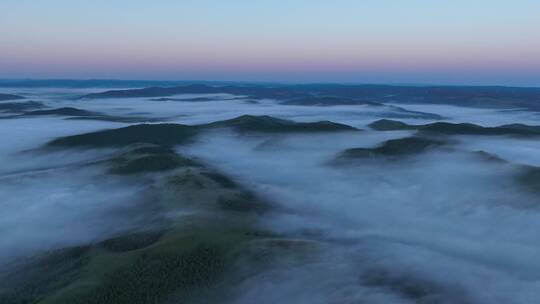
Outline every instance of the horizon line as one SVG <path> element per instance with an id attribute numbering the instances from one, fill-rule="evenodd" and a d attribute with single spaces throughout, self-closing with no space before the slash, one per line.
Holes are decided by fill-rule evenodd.
<path id="1" fill-rule="evenodd" d="M 98 81 L 107 82 L 152 82 L 187 83 L 227 83 L 250 84 L 256 84 L 260 85 L 264 84 L 285 85 L 344 85 L 367 86 L 400 86 L 423 87 L 500 87 L 509 88 L 540 89 L 540 85 L 518 85 L 514 84 L 510 85 L 498 84 L 490 84 L 480 85 L 474 84 L 426 83 L 389 82 L 365 82 L 343 81 L 328 81 L 312 82 L 290 81 L 269 81 L 247 80 L 214 80 L 192 79 L 177 79 L 173 80 L 169 79 L 135 79 L 113 78 L 0 78 L 0 82 L 31 82 L 62 81 L 85 82 Z"/>

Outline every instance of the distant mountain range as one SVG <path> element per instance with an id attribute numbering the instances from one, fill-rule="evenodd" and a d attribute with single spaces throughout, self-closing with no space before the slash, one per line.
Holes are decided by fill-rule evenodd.
<path id="1" fill-rule="evenodd" d="M 382 103 L 439 104 L 473 107 L 481 107 L 506 109 L 521 108 L 540 111 L 540 88 L 492 86 L 423 86 L 401 85 L 364 85 L 334 84 L 279 84 L 257 83 L 221 82 L 187 81 L 154 81 L 132 80 L 0 80 L 0 88 L 45 87 L 92 88 L 120 88 L 81 96 L 82 99 L 108 98 L 132 98 L 136 97 L 161 98 L 182 94 L 209 94 L 224 93 L 258 99 L 273 99 L 287 105 L 321 106 L 366 104 L 371 105 Z M 25 97 L 11 94 L 0 94 L 0 100 L 20 99 Z"/>
<path id="2" fill-rule="evenodd" d="M 335 85 L 331 84 L 291 85 L 220 85 L 193 84 L 189 85 L 166 87 L 150 87 L 138 89 L 114 90 L 84 95 L 82 99 L 108 98 L 165 97 L 180 94 L 204 94 L 225 93 L 245 96 L 251 98 L 265 98 L 278 100 L 285 104 L 300 105 L 318 105 L 318 106 L 384 103 L 435 104 L 444 104 L 461 106 L 509 109 L 514 108 L 524 108 L 534 110 L 540 110 L 540 88 L 494 87 L 444 86 L 404 86 L 382 85 Z"/>
<path id="3" fill-rule="evenodd" d="M 69 79 L 0 79 L 0 88 L 36 88 L 43 87 L 66 88 L 139 88 L 153 86 L 172 86 L 194 84 L 198 83 L 211 84 L 225 84 L 225 82 L 199 81 L 171 81 L 149 80 L 118 80 L 96 79 L 81 80 Z"/>

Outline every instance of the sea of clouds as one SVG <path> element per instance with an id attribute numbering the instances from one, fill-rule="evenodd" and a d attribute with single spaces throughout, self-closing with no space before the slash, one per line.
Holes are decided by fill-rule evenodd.
<path id="1" fill-rule="evenodd" d="M 519 139 L 501 136 L 457 136 L 455 149 L 429 152 L 396 161 L 378 159 L 355 162 L 335 167 L 330 163 L 340 152 L 348 148 L 373 147 L 387 140 L 411 136 L 410 131 L 388 132 L 365 131 L 328 134 L 308 134 L 240 135 L 229 130 L 208 132 L 191 145 L 179 147 L 178 151 L 196 158 L 230 176 L 244 186 L 278 206 L 280 211 L 264 216 L 261 225 L 287 238 L 320 244 L 313 257 L 304 261 L 290 261 L 285 257 L 267 270 L 247 280 L 236 288 L 233 303 L 417 303 L 419 298 L 425 303 L 533 303 L 540 298 L 540 245 L 537 238 L 540 227 L 540 198 L 513 183 L 517 164 L 540 165 L 540 145 L 536 139 Z M 37 151 L 43 144 L 56 137 L 128 125 L 123 123 L 64 119 L 60 117 L 36 117 L 0 120 L 0 209 L 0 258 L 15 257 L 46 249 L 93 242 L 132 228 L 139 222 L 121 211 L 138 206 L 146 186 L 106 175 L 101 167 L 77 166 L 110 156 L 111 150 L 81 150 Z M 33 99 L 56 107 L 69 106 L 116 115 L 144 117 L 183 124 L 197 124 L 232 118 L 243 114 L 268 115 L 300 121 L 330 120 L 361 128 L 378 119 L 403 114 L 394 107 L 352 106 L 318 107 L 280 105 L 274 100 L 258 100 L 256 104 L 243 99 L 229 100 L 229 95 L 182 95 L 175 98 L 211 97 L 217 100 L 206 102 L 152 101 L 146 98 L 78 100 L 76 90 L 48 89 L 24 89 Z M 517 110 L 481 109 L 439 105 L 398 105 L 405 109 L 438 114 L 453 122 L 469 122 L 489 126 L 512 123 L 540 124 L 538 113 Z M 495 154 L 511 163 L 505 164 L 486 161 L 469 152 L 479 150 Z M 434 120 L 411 117 L 398 119 L 410 123 L 428 123 Z"/>

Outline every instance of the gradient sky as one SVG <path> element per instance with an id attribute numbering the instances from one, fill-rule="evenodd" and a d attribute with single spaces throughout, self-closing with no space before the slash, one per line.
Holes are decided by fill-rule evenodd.
<path id="1" fill-rule="evenodd" d="M 87 78 L 239 80 L 266 81 L 390 83 L 483 84 L 525 85 L 540 86 L 540 0 L 288 0 L 176 0 L 0 0 L 0 78 Z"/>

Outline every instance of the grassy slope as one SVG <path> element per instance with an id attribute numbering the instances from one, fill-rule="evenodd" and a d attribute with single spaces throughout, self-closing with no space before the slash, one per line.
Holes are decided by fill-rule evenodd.
<path id="1" fill-rule="evenodd" d="M 288 120 L 274 118 L 269 116 L 258 116 L 244 115 L 233 119 L 195 126 L 191 126 L 178 124 L 145 124 L 133 125 L 121 128 L 105 130 L 83 134 L 59 138 L 48 143 L 48 146 L 63 147 L 77 147 L 81 146 L 104 147 L 120 147 L 137 143 L 147 143 L 165 146 L 172 146 L 186 143 L 193 139 L 200 132 L 208 129 L 223 128 L 232 128 L 238 131 L 247 132 L 279 133 L 304 132 L 329 132 L 352 131 L 359 130 L 347 125 L 325 121 L 306 123 L 296 122 Z"/>
<path id="2" fill-rule="evenodd" d="M 217 284 L 221 286 L 229 284 L 223 278 L 225 273 L 230 270 L 236 259 L 251 241 L 265 234 L 257 232 L 255 217 L 268 210 L 268 205 L 254 197 L 225 176 L 190 162 L 182 162 L 172 171 L 158 179 L 155 186 L 159 199 L 147 203 L 156 205 L 167 214 L 186 214 L 165 217 L 159 227 L 120 236 L 98 243 L 80 247 L 63 249 L 44 254 L 18 269 L 19 279 L 13 281 L 12 289 L 7 292 L 0 292 L 0 303 L 162 303 L 172 299 L 179 304 L 188 299 L 217 296 L 212 287 Z M 136 161 L 140 155 L 171 156 L 172 151 L 164 147 L 142 146 L 121 155 L 121 165 L 136 169 L 122 174 L 145 173 L 146 165 L 141 168 Z M 113 170 L 118 170 L 118 158 L 105 163 Z M 125 159 L 129 156 L 135 163 Z M 156 172 L 155 168 L 151 168 L 150 172 Z"/>
<path id="3" fill-rule="evenodd" d="M 415 136 L 411 136 L 411 137 L 389 140 L 382 143 L 378 146 L 373 148 L 354 148 L 348 149 L 342 152 L 337 156 L 336 161 L 376 157 L 401 157 L 419 154 L 428 150 L 446 145 L 446 142 L 440 140 Z"/>
<path id="4" fill-rule="evenodd" d="M 421 125 L 411 125 L 398 121 L 386 119 L 381 119 L 370 124 L 369 127 L 375 130 L 380 131 L 405 130 L 416 130 L 421 132 L 425 132 L 446 135 L 505 135 L 528 136 L 540 136 L 540 126 L 531 126 L 520 124 L 503 125 L 495 127 L 485 127 L 468 123 L 458 123 L 438 122 Z"/>

